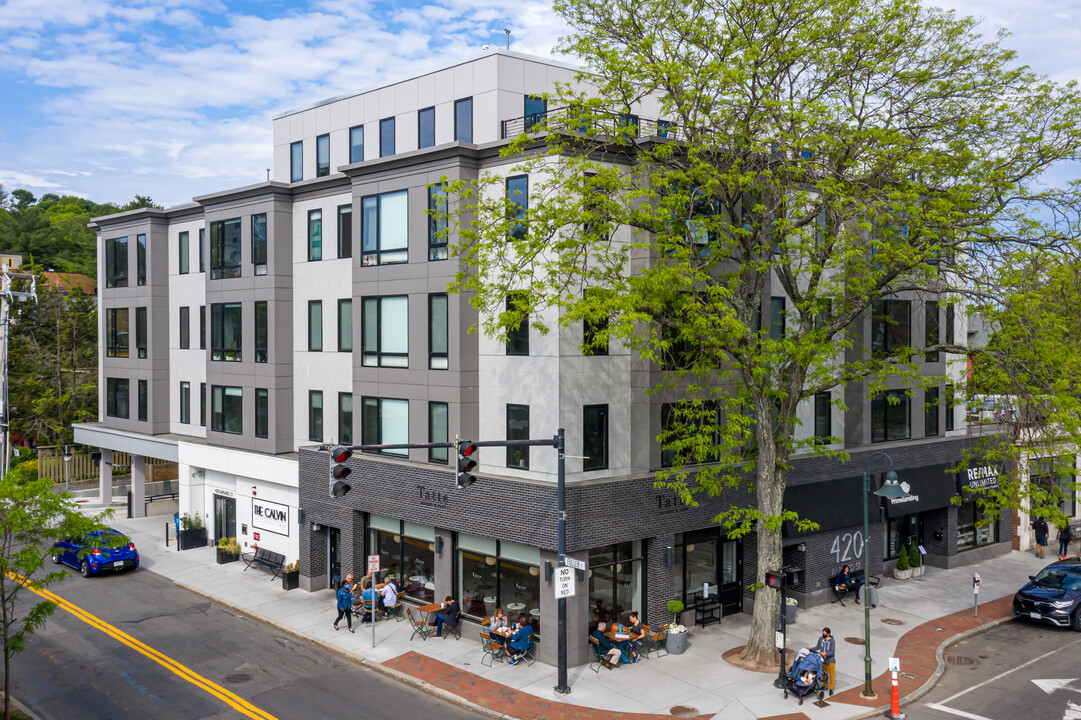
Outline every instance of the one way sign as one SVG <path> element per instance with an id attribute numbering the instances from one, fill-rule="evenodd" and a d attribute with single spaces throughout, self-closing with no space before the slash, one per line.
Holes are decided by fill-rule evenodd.
<path id="1" fill-rule="evenodd" d="M 568 567 L 557 567 L 555 573 L 555 599 L 571 597 L 575 596 L 576 586 L 575 569 Z"/>

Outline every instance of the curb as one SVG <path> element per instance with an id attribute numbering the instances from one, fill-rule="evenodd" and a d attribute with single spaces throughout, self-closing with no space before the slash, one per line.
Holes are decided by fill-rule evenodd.
<path id="1" fill-rule="evenodd" d="M 336 654 L 344 659 L 376 671 L 390 678 L 450 703 L 484 715 L 495 720 L 518 720 L 517 718 L 469 701 L 462 697 L 407 674 L 318 639 L 307 637 L 277 622 L 207 592 L 159 574 L 155 573 L 175 585 L 256 621 L 270 626 L 300 641 L 319 646 Z"/>

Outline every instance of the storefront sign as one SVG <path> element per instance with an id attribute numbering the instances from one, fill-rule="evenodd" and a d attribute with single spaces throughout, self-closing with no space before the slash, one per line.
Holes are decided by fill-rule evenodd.
<path id="1" fill-rule="evenodd" d="M 416 489 L 418 493 L 418 504 L 438 508 L 446 508 L 449 498 L 448 493 L 430 489 L 422 485 L 417 485 Z"/>
<path id="2" fill-rule="evenodd" d="M 234 492 L 232 491 L 222 489 L 218 488 L 213 488 L 213 494 L 218 496 L 229 497 L 234 497 Z"/>
<path id="3" fill-rule="evenodd" d="M 899 498 L 889 498 L 885 503 L 887 514 L 892 519 L 929 510 L 945 508 L 956 494 L 956 485 L 951 472 L 952 464 L 937 464 L 928 466 L 897 471 L 901 488 L 909 494 Z"/>
<path id="4" fill-rule="evenodd" d="M 289 510 L 288 506 L 260 499 L 252 499 L 252 526 L 281 535 L 289 536 Z"/>
<path id="5" fill-rule="evenodd" d="M 682 497 L 678 495 L 666 494 L 656 494 L 657 508 L 661 516 L 675 512 L 688 510 L 689 504 L 683 501 Z"/>
<path id="6" fill-rule="evenodd" d="M 576 586 L 575 569 L 568 567 L 557 567 L 555 573 L 555 599 L 574 597 L 576 593 Z"/>
<path id="7" fill-rule="evenodd" d="M 1000 473 L 999 468 L 992 466 L 981 466 L 965 470 L 961 477 L 963 490 L 979 490 L 993 488 L 997 488 Z"/>

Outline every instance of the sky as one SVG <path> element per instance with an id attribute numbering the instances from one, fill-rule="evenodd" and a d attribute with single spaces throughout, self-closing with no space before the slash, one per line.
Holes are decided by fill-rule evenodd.
<path id="1" fill-rule="evenodd" d="M 0 0 L 0 177 L 4 189 L 26 188 L 39 197 L 45 193 L 72 194 L 121 205 L 140 193 L 167 207 L 188 202 L 195 196 L 263 181 L 271 164 L 273 115 L 330 97 L 411 76 L 479 54 L 483 45 L 503 46 L 505 28 L 510 28 L 512 50 L 551 57 L 556 41 L 568 31 L 547 0 L 457 0 L 373 3 L 368 0 L 325 0 L 307 3 L 275 0 Z M 982 19 L 981 30 L 990 36 L 1005 26 L 1013 33 L 1007 44 L 1018 52 L 1020 61 L 1060 82 L 1081 78 L 1081 3 L 1046 0 L 942 0 L 938 4 Z"/>

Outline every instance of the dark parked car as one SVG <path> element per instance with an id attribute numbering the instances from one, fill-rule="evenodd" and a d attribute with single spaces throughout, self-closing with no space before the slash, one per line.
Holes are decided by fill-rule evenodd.
<path id="1" fill-rule="evenodd" d="M 85 578 L 105 570 L 118 571 L 127 568 L 137 568 L 139 564 L 139 555 L 133 542 L 115 529 L 110 528 L 103 531 L 96 532 L 82 538 L 60 540 L 53 545 L 52 558 L 55 563 L 68 565 L 79 570 Z"/>
<path id="2" fill-rule="evenodd" d="M 1077 561 L 1058 561 L 1044 568 L 1016 593 L 1013 602 L 1013 610 L 1014 616 L 1052 624 L 1063 627 L 1071 627 L 1076 631 L 1081 632 L 1081 564 Z"/>

